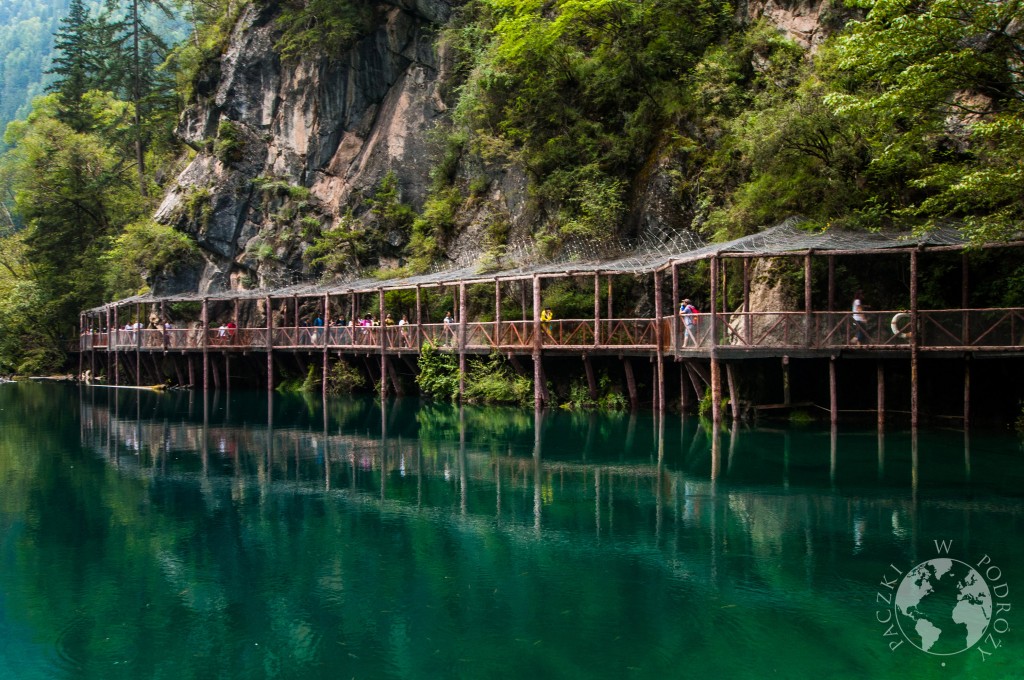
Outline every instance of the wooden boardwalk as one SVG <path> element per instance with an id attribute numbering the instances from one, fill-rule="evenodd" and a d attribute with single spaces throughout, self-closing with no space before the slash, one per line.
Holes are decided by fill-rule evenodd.
<path id="1" fill-rule="evenodd" d="M 83 333 L 78 350 L 116 352 L 242 352 L 327 350 L 353 353 L 418 354 L 427 343 L 444 352 L 531 354 L 538 342 L 545 353 L 648 356 L 709 357 L 713 354 L 732 357 L 831 356 L 838 352 L 864 352 L 896 357 L 908 354 L 914 344 L 924 353 L 1024 354 L 1024 308 L 966 309 L 918 311 L 916 339 L 908 311 L 865 312 L 864 340 L 858 340 L 851 312 L 701 313 L 692 327 L 695 342 L 685 337 L 683 319 L 677 315 L 658 319 L 559 319 L 548 322 L 525 321 L 440 323 L 361 327 L 353 326 L 210 329 L 197 328 Z"/>

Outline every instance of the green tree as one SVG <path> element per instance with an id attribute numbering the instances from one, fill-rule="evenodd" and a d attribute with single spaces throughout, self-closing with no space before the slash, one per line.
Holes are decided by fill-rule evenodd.
<path id="1" fill-rule="evenodd" d="M 964 222 L 970 235 L 983 240 L 1011 237 L 1019 231 L 1024 212 L 1019 186 L 1024 178 L 1024 68 L 1024 33 L 1019 29 L 1024 19 L 1024 3 L 975 0 L 879 0 L 858 3 L 869 10 L 865 20 L 855 23 L 836 41 L 832 79 L 838 90 L 826 99 L 839 115 L 868 114 L 875 120 L 873 171 L 907 177 L 905 201 L 897 211 L 898 216 L 927 223 L 953 217 Z"/>

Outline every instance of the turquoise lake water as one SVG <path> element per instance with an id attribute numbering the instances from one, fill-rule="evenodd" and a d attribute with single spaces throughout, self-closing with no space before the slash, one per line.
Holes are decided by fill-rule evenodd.
<path id="1" fill-rule="evenodd" d="M 708 432 L 693 418 L 530 411 L 367 399 L 320 399 L 255 393 L 203 395 L 32 384 L 0 385 L 0 678 L 715 678 L 1020 678 L 1024 673 L 1024 451 L 1013 433 L 902 430 L 787 428 Z M 968 600 L 956 583 L 942 581 L 919 610 L 894 613 L 891 595 L 915 566 L 934 558 L 958 560 L 957 579 L 974 569 L 988 586 L 989 602 Z M 921 651 L 920 625 L 941 631 L 933 650 L 960 650 L 966 610 L 985 634 L 965 651 L 942 656 Z"/>

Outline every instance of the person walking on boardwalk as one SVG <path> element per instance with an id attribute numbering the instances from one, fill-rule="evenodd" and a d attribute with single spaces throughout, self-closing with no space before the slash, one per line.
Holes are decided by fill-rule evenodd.
<path id="1" fill-rule="evenodd" d="M 853 344 L 856 345 L 867 344 L 868 340 L 867 329 L 867 320 L 863 313 L 864 309 L 862 291 L 857 290 L 852 305 L 852 321 L 854 333 Z"/>
<path id="2" fill-rule="evenodd" d="M 692 339 L 695 348 L 699 343 L 694 332 L 695 319 L 697 312 L 696 308 L 692 305 L 689 298 L 681 300 L 679 312 L 683 319 L 684 335 L 682 346 L 687 347 Z"/>

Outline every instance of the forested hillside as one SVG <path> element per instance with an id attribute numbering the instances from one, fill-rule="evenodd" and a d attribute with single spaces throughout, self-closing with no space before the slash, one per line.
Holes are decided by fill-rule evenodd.
<path id="1" fill-rule="evenodd" d="M 58 363 L 79 309 L 154 286 L 182 290 L 271 285 L 297 277 L 392 276 L 460 263 L 492 268 L 528 259 L 573 257 L 573 252 L 610 253 L 631 243 L 689 233 L 709 241 L 743 235 L 797 213 L 814 229 L 926 229 L 935 223 L 955 223 L 976 241 L 1005 239 L 1019 234 L 1024 208 L 1024 4 L 975 0 L 854 0 L 777 6 L 771 13 L 753 2 L 738 10 L 721 0 L 489 0 L 400 2 L 357 0 L 194 0 L 175 4 L 140 2 L 155 17 L 164 5 L 196 31 L 173 50 L 146 21 L 133 23 L 128 0 L 101 16 L 80 0 L 60 28 L 55 87 L 24 122 L 9 127 L 0 179 L 21 229 L 5 236 L 0 284 L 0 364 L 6 370 L 34 370 Z M 998 304 L 1024 303 L 1024 267 L 1006 264 Z"/>
<path id="2" fill-rule="evenodd" d="M 27 113 L 30 100 L 42 92 L 45 70 L 49 67 L 53 32 L 66 11 L 69 0 L 4 0 L 0 5 L 0 131 L 11 120 Z"/>

